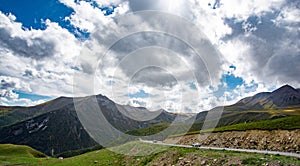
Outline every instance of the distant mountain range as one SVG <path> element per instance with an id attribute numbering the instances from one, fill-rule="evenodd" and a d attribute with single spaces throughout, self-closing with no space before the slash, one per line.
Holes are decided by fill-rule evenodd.
<path id="1" fill-rule="evenodd" d="M 201 129 L 205 119 L 209 111 L 212 111 L 222 109 L 222 114 L 220 119 L 217 118 L 218 123 L 217 127 L 224 126 L 241 123 L 271 119 L 283 117 L 293 115 L 293 112 L 286 111 L 292 109 L 296 110 L 300 110 L 300 90 L 294 88 L 289 85 L 285 85 L 277 89 L 272 92 L 264 92 L 256 94 L 256 95 L 244 98 L 232 105 L 219 107 L 216 107 L 208 111 L 201 112 L 196 115 L 196 119 L 193 126 L 191 129 L 192 131 Z M 211 121 L 216 120 L 216 119 L 211 119 Z"/>
<path id="2" fill-rule="evenodd" d="M 66 151 L 82 149 L 98 145 L 85 130 L 80 122 L 75 110 L 73 98 L 60 97 L 51 101 L 32 107 L 12 107 L 0 106 L 0 143 L 7 143 L 28 145 L 48 155 L 54 155 L 66 152 Z M 230 106 L 224 106 L 224 110 L 217 126 L 223 126 L 233 124 L 262 120 L 291 115 L 281 110 L 287 109 L 300 108 L 300 90 L 286 85 L 272 92 L 267 92 L 259 93 L 253 96 L 245 98 Z M 86 102 L 91 100 L 95 97 L 102 112 L 106 119 L 117 129 L 124 132 L 145 128 L 160 123 L 170 123 L 179 115 L 186 119 L 190 115 L 170 113 L 162 110 L 152 112 L 140 107 L 133 107 L 126 105 L 119 105 L 106 97 L 101 95 L 96 96 L 92 96 L 76 98 L 77 101 Z M 191 130 L 195 130 L 200 129 L 209 111 L 204 111 L 196 114 L 196 120 Z M 131 117 L 131 115 L 141 117 L 152 117 L 141 121 L 137 120 Z M 277 113 L 270 113 L 270 110 L 279 112 Z M 216 107 L 210 111 L 213 111 L 221 107 Z M 188 120 L 184 123 L 190 123 Z"/>
<path id="3" fill-rule="evenodd" d="M 259 93 L 253 96 L 244 98 L 233 105 L 231 106 L 227 106 L 226 109 L 231 110 L 229 109 L 236 110 L 249 110 L 274 109 L 281 109 L 295 106 L 299 106 L 300 102 L 300 94 L 299 89 L 295 89 L 289 85 L 285 85 L 272 92 L 265 92 Z"/>
<path id="4" fill-rule="evenodd" d="M 1 114 L 0 143 L 26 144 L 49 155 L 58 154 L 66 151 L 87 148 L 98 144 L 87 134 L 78 118 L 74 105 L 73 98 L 60 97 L 58 98 L 43 104 L 31 107 L 1 107 L 0 110 Z M 95 96 L 101 110 L 106 119 L 117 129 L 124 132 L 137 129 L 148 127 L 154 124 L 165 122 L 172 122 L 178 115 L 161 110 L 157 112 L 153 112 L 141 107 L 137 108 L 126 105 L 120 105 L 115 103 L 106 97 L 101 95 Z M 130 118 L 130 114 L 137 114 L 141 117 L 154 117 L 153 119 L 149 120 L 140 121 Z M 93 96 L 77 98 L 75 100 L 86 103 L 92 100 Z"/>

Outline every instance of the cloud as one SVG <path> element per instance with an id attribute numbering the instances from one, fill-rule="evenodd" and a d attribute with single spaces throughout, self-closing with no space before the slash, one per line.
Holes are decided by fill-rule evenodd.
<path id="1" fill-rule="evenodd" d="M 21 29 L 21 24 L 15 23 L 14 24 L 15 19 L 10 19 L 13 17 L 11 16 L 7 17 L 1 13 L 0 14 L 0 18 L 1 22 L 0 27 L 0 43 L 1 43 L 0 47 L 3 49 L 8 49 L 14 53 L 15 54 L 17 54 L 21 56 L 34 58 L 39 59 L 44 57 L 51 56 L 53 55 L 55 50 L 54 45 L 56 45 L 52 42 L 41 36 L 31 36 L 31 38 L 28 38 L 29 35 L 31 35 L 29 31 L 24 31 L 23 30 L 23 34 L 17 32 L 22 32 L 15 29 L 17 28 Z"/>
<path id="2" fill-rule="evenodd" d="M 287 83 L 299 88 L 299 73 L 300 69 L 296 63 L 299 61 L 299 43 L 297 39 L 299 36 L 299 19 L 297 19 L 299 15 L 299 2 L 295 1 L 287 1 L 279 0 L 271 1 L 267 0 L 263 1 L 258 1 L 254 0 L 245 2 L 227 0 L 215 1 L 210 2 L 210 6 L 205 1 L 195 1 L 191 0 L 192 14 L 194 15 L 193 20 L 203 31 L 212 42 L 220 51 L 226 62 L 223 66 L 224 72 L 228 66 L 232 65 L 236 66 L 236 71 L 233 72 L 235 76 L 243 78 L 244 83 L 233 91 L 225 91 L 226 94 L 233 94 L 232 100 L 226 102 L 232 103 L 243 97 L 251 95 L 258 92 L 274 90 L 274 87 L 278 87 Z M 255 84 L 259 87 L 254 86 L 254 90 L 248 92 L 247 88 L 238 88 L 251 86 Z M 214 3 L 218 4 L 216 8 L 212 9 Z"/>
<path id="3" fill-rule="evenodd" d="M 0 76 L 0 88 L 1 90 L 5 90 L 20 89 L 28 91 L 32 91 L 31 90 L 28 84 L 23 82 L 19 79 L 15 77 L 4 76 Z"/>
<path id="4" fill-rule="evenodd" d="M 78 87 L 86 86 L 85 91 L 78 89 L 80 93 L 96 91 L 105 95 L 119 103 L 128 104 L 128 98 L 124 97 L 128 92 L 128 84 L 141 84 L 150 88 L 157 89 L 150 92 L 152 97 L 156 102 L 149 104 L 135 100 L 134 104 L 151 105 L 151 110 L 155 110 L 161 107 L 177 112 L 179 108 L 184 108 L 187 110 L 203 110 L 203 108 L 197 108 L 198 103 L 197 91 L 189 91 L 190 87 L 185 85 L 184 89 L 180 88 L 184 96 L 189 96 L 181 103 L 181 95 L 174 99 L 169 99 L 166 94 L 173 90 L 177 85 L 186 84 L 189 82 L 197 82 L 198 86 L 202 88 L 212 84 L 220 84 L 222 59 L 220 58 L 219 53 L 197 27 L 195 27 L 192 23 L 173 15 L 170 15 L 159 12 L 141 13 L 130 14 L 112 19 L 106 24 L 101 24 L 101 27 L 91 34 L 91 38 L 85 42 L 84 54 L 82 54 L 79 63 L 87 75 L 81 76 L 75 81 Z M 104 82 L 113 82 L 113 84 L 105 85 Z M 93 82 L 93 77 L 96 77 L 97 82 Z M 185 107 L 179 107 L 182 103 Z"/>
<path id="5" fill-rule="evenodd" d="M 266 86 L 271 87 L 277 87 L 285 83 L 289 83 L 295 86 L 299 86 L 299 81 L 297 76 L 299 72 L 299 68 L 293 63 L 298 61 L 299 49 L 299 44 L 297 38 L 299 38 L 299 19 L 297 19 L 299 15 L 299 2 L 295 1 L 287 1 L 279 0 L 271 1 L 267 0 L 261 1 L 252 0 L 247 2 L 220 0 L 222 1 L 212 1 L 210 4 L 218 3 L 218 6 L 214 11 L 206 2 L 190 1 L 195 6 L 193 9 L 194 20 L 202 29 L 211 41 L 219 48 L 227 62 L 224 66 L 224 69 L 233 63 L 237 68 L 236 75 L 245 79 L 246 82 L 249 83 L 254 80 L 259 83 L 264 81 Z"/>
<path id="6" fill-rule="evenodd" d="M 27 98 L 19 98 L 19 95 L 15 93 L 11 90 L 8 91 L 2 90 L 0 92 L 0 105 L 5 106 L 14 106 L 12 105 L 19 106 L 31 106 L 40 104 L 45 102 L 48 100 L 37 100 L 33 101 Z"/>
<path id="7" fill-rule="evenodd" d="M 44 30 L 27 29 L 23 28 L 21 23 L 15 22 L 16 18 L 12 14 L 6 15 L 0 13 L 0 41 L 2 41 L 0 45 L 0 59 L 1 57 L 0 66 L 0 77 L 5 77 L 6 84 L 2 83 L 1 90 L 9 91 L 13 89 L 19 89 L 25 92 L 51 96 L 70 95 L 72 92 L 72 76 L 74 71 L 71 67 L 74 63 L 74 58 L 79 54 L 80 46 L 81 45 L 74 35 L 58 25 L 48 20 L 45 21 L 46 29 Z M 9 80 L 14 80 L 11 85 L 15 84 L 17 86 L 9 88 L 7 82 Z"/>
<path id="8" fill-rule="evenodd" d="M 174 14 L 183 17 L 189 17 L 189 8 L 188 3 L 185 2 L 187 1 L 181 0 L 175 0 L 177 1 L 169 0 L 142 0 L 144 1 L 136 0 L 129 0 L 129 5 L 130 9 L 134 12 L 145 11 L 150 10 L 154 11 L 159 11 Z"/>
<path id="9" fill-rule="evenodd" d="M 87 40 L 81 41 L 68 31 L 50 20 L 45 20 L 46 30 L 24 29 L 21 23 L 16 22 L 16 18 L 13 14 L 7 15 L 0 13 L 0 65 L 1 89 L 2 103 L 10 104 L 16 102 L 31 103 L 25 99 L 20 100 L 13 90 L 17 89 L 36 94 L 56 96 L 64 95 L 71 96 L 95 94 L 101 93 L 122 104 L 130 104 L 136 106 L 145 106 L 156 110 L 162 107 L 170 111 L 182 110 L 195 112 L 208 109 L 226 102 L 231 103 L 243 97 L 287 83 L 299 87 L 299 47 L 299 33 L 300 17 L 298 1 L 268 0 L 251 0 L 243 2 L 236 0 L 223 0 L 199 1 L 195 0 L 163 1 L 134 0 L 124 1 L 116 0 L 88 2 L 84 1 L 60 0 L 63 4 L 75 11 L 64 19 L 68 21 L 75 28 L 90 34 Z M 231 72 L 232 76 L 243 79 L 243 84 L 230 91 L 225 87 L 231 85 L 222 82 L 221 78 L 231 64 L 237 68 Z M 135 92 L 143 90 L 148 94 L 150 98 L 128 97 L 127 93 L 132 92 L 132 86 Z M 114 7 L 114 12 L 108 16 L 100 7 Z M 160 12 L 147 14 L 144 10 L 155 10 Z M 196 88 L 190 88 L 191 83 Z M 221 93 L 214 96 L 217 92 Z"/>
<path id="10" fill-rule="evenodd" d="M 13 90 L 22 90 L 31 91 L 29 85 L 21 81 L 20 79 L 11 77 L 4 76 L 0 76 L 0 105 L 6 105 L 4 106 L 15 105 L 25 105 L 23 106 L 34 105 L 39 104 L 46 101 L 47 100 L 37 100 L 33 101 L 29 99 L 24 98 L 20 98 L 19 95 Z"/>
<path id="11" fill-rule="evenodd" d="M 93 32 L 95 29 L 104 28 L 103 25 L 107 24 L 107 22 L 111 20 L 111 18 L 117 15 L 125 13 L 128 11 L 128 4 L 125 0 L 125 2 L 115 1 L 116 0 L 111 1 L 107 1 L 105 2 L 95 1 L 100 7 L 102 7 L 108 5 L 113 5 L 117 7 L 114 10 L 113 14 L 106 16 L 104 11 L 99 10 L 99 8 L 86 1 L 80 1 L 77 3 L 71 0 L 60 0 L 60 2 L 73 9 L 74 13 L 71 15 L 65 18 L 65 20 L 69 20 L 72 25 L 80 29 L 81 30 L 89 32 Z"/>
<path id="12" fill-rule="evenodd" d="M 287 16 L 287 20 L 283 19 L 280 9 L 264 13 L 257 19 L 260 20 L 253 23 L 256 30 L 250 32 L 243 28 L 243 22 L 249 22 L 251 17 L 243 21 L 239 22 L 235 20 L 229 23 L 233 30 L 232 34 L 228 35 L 224 38 L 226 43 L 232 43 L 232 41 L 237 44 L 235 50 L 240 50 L 242 44 L 244 47 L 243 57 L 239 54 L 240 59 L 236 58 L 234 64 L 237 64 L 243 73 L 240 73 L 243 78 L 247 78 L 247 73 L 252 73 L 256 81 L 265 83 L 273 86 L 272 84 L 278 85 L 288 83 L 296 85 L 294 86 L 299 86 L 299 76 L 300 69 L 297 63 L 300 59 L 300 43 L 298 39 L 300 36 L 298 26 L 294 26 L 300 23 L 299 21 L 295 20 L 291 21 Z M 295 14 L 297 15 L 297 12 L 290 11 L 290 15 Z M 282 8 L 286 8 L 285 4 Z M 283 10 L 284 14 L 287 10 Z"/>
<path id="13" fill-rule="evenodd" d="M 57 24 L 50 21 L 46 21 L 47 28 L 44 30 L 26 30 L 22 29 L 22 24 L 16 22 L 12 15 L 9 16 L 1 15 L 6 25 L 2 28 L 10 35 L 0 37 L 6 45 L 1 47 L 1 64 L 0 73 L 4 73 L 8 78 L 16 78 L 22 82 L 27 82 L 29 89 L 24 91 L 45 95 L 72 95 L 72 88 L 76 89 L 73 95 L 94 94 L 101 93 L 113 98 L 114 97 L 123 104 L 129 101 L 123 96 L 127 93 L 127 84 L 130 83 L 131 75 L 143 67 L 147 68 L 134 77 L 133 82 L 137 84 L 146 83 L 148 89 L 162 85 L 158 89 L 151 90 L 151 95 L 156 102 L 153 108 L 157 108 L 164 105 L 164 98 L 169 109 L 179 108 L 179 104 L 180 96 L 169 98 L 165 96 L 173 90 L 168 86 L 172 85 L 175 86 L 174 81 L 191 80 L 193 74 L 186 74 L 192 71 L 196 73 L 195 75 L 199 82 L 207 84 L 207 71 L 204 63 L 211 62 L 219 67 L 220 61 L 213 58 L 209 55 L 203 54 L 214 48 L 198 32 L 195 28 L 177 23 L 177 17 L 170 17 L 171 21 L 175 23 L 176 29 L 169 25 L 170 20 L 154 19 L 158 17 L 147 20 L 149 15 L 130 15 L 123 19 L 117 19 L 116 15 L 129 11 L 128 2 L 112 2 L 116 7 L 112 15 L 107 16 L 100 10 L 89 3 L 82 1 L 78 3 L 71 1 L 64 0 L 63 3 L 74 10 L 73 14 L 66 18 L 71 24 L 77 28 L 91 32 L 91 39 L 80 43 L 74 36 Z M 116 47 L 111 50 L 113 56 L 102 57 L 103 52 L 113 43 L 126 35 L 145 30 L 157 30 L 156 36 L 149 33 L 142 33 L 128 37 Z M 198 57 L 192 48 L 182 43 L 190 39 L 192 44 L 204 46 L 202 53 L 203 59 Z M 138 48 L 148 48 L 143 51 L 134 53 L 147 53 L 142 57 L 130 57 L 126 60 L 121 53 L 130 53 Z M 184 41 L 180 41 L 167 33 L 173 33 L 178 36 L 184 31 L 188 31 L 188 34 L 198 34 L 183 36 Z M 82 52 L 84 56 L 79 57 L 79 62 L 74 64 L 73 60 L 80 52 L 83 44 L 88 48 Z M 83 85 L 73 84 L 73 75 L 80 74 Z M 94 71 L 97 67 L 98 60 L 100 64 L 100 75 L 94 76 Z M 215 67 L 211 67 L 212 71 L 210 74 L 219 75 L 219 70 Z M 185 89 L 180 89 L 188 93 L 197 93 L 193 91 L 189 92 L 190 88 L 186 85 Z M 164 48 L 152 52 L 151 46 L 155 46 Z M 89 87 L 94 78 L 100 81 L 93 86 Z M 114 82 L 112 92 L 110 86 L 105 83 L 110 81 Z M 12 37 L 21 42 L 11 42 L 7 41 Z M 178 54 L 178 56 L 171 56 L 167 49 L 173 50 L 173 54 Z M 186 100 L 184 105 L 187 108 L 189 100 Z M 156 70 L 159 66 L 164 70 Z M 152 67 L 148 64 L 152 60 Z M 174 90 L 178 93 L 180 88 Z M 119 73 L 115 74 L 116 68 Z M 115 78 L 112 80 L 112 73 Z M 177 75 L 174 79 L 172 75 Z M 22 85 L 20 89 L 25 89 Z M 43 46 L 48 46 L 52 46 L 48 48 Z M 94 52 L 88 52 L 89 49 Z M 167 4 L 159 4 L 164 6 Z M 135 41 L 131 43 L 127 41 Z M 181 60 L 183 56 L 185 60 Z"/>

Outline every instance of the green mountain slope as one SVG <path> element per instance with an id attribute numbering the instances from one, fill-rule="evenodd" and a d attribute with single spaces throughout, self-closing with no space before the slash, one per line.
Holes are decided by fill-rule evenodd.
<path id="1" fill-rule="evenodd" d="M 3 144 L 0 144 L 0 165 L 12 165 L 12 163 L 17 163 L 21 165 L 25 164 L 24 165 L 32 163 L 38 162 L 38 158 L 45 157 L 46 157 L 44 154 L 30 147 L 22 145 Z"/>
<path id="2" fill-rule="evenodd" d="M 235 131 L 256 130 L 254 129 L 263 130 L 279 130 L 277 129 L 285 130 L 300 129 L 300 110 L 298 115 L 297 115 L 285 117 L 273 119 L 258 121 L 251 122 L 247 123 L 241 123 L 225 126 L 217 127 L 217 128 L 210 130 L 212 129 L 204 130 L 203 132 L 213 131 L 214 132 Z M 167 128 L 171 124 L 165 123 L 161 123 L 145 128 L 136 130 L 128 131 L 127 134 L 142 136 L 152 135 L 160 132 Z M 199 134 L 200 132 L 200 128 L 198 129 L 194 127 L 199 125 L 201 124 L 194 124 L 196 125 L 192 128 L 190 130 L 187 134 Z M 177 125 L 176 130 L 178 131 L 173 133 L 180 135 L 184 134 L 185 130 L 180 130 L 182 129 L 184 124 L 180 125 Z"/>
<path id="3" fill-rule="evenodd" d="M 34 117 L 14 124 L 0 128 L 0 143 L 24 144 L 32 147 L 48 155 L 55 155 L 68 152 L 69 151 L 74 151 L 88 148 L 98 145 L 90 136 L 83 126 L 80 121 L 73 102 L 72 98 L 59 98 L 50 102 L 43 104 L 43 114 Z M 124 132 L 131 130 L 147 127 L 157 123 L 166 122 L 171 122 L 177 115 L 163 111 L 153 119 L 146 121 L 140 121 L 132 119 L 119 111 L 138 112 L 143 116 L 150 116 L 154 113 L 142 108 L 137 108 L 128 106 L 118 105 L 106 97 L 97 94 L 96 98 L 103 114 L 108 121 L 117 129 Z M 96 108 L 90 108 L 91 102 L 94 102 L 92 97 L 86 97 L 78 99 L 80 103 L 77 107 L 81 107 L 87 112 L 83 112 L 86 114 L 90 112 L 94 112 L 101 111 Z M 37 108 L 42 106 L 40 105 L 30 110 L 29 106 L 20 111 L 26 112 L 26 108 L 35 113 Z M 9 116 L 2 116 L 3 120 Z M 9 115 L 15 114 L 13 113 Z"/>
<path id="4" fill-rule="evenodd" d="M 0 128 L 0 143 L 4 143 L 23 144 L 28 145 L 48 155 L 55 155 L 71 151 L 75 151 L 95 146 L 97 143 L 92 139 L 79 120 L 72 98 L 62 97 L 37 106 L 31 107 L 0 107 L 0 124 L 6 124 Z M 209 122 L 218 121 L 217 127 L 227 126 L 237 124 L 268 120 L 300 114 L 300 92 L 292 87 L 286 85 L 272 92 L 264 92 L 241 100 L 233 105 L 225 106 L 220 119 L 213 117 L 209 118 Z M 171 122 L 178 116 L 185 117 L 191 117 L 183 114 L 178 115 L 161 110 L 160 111 L 152 112 L 144 108 L 138 108 L 125 105 L 120 105 L 115 103 L 106 97 L 101 95 L 77 98 L 76 99 L 80 103 L 75 107 L 84 109 L 83 116 L 90 112 L 96 113 L 99 109 L 91 106 L 96 101 L 107 121 L 118 130 L 133 135 L 150 135 L 158 133 L 168 127 Z M 186 128 L 186 124 L 193 124 L 190 131 L 199 131 L 202 127 L 208 113 L 216 111 L 222 107 L 217 107 L 211 110 L 198 113 L 195 118 L 196 120 L 192 121 L 193 118 L 181 121 L 172 128 L 172 134 L 182 133 L 182 129 Z M 131 116 L 148 117 L 141 121 Z M 168 135 L 161 135 L 161 140 Z M 96 124 L 94 120 L 90 124 Z"/>
<path id="5" fill-rule="evenodd" d="M 28 157 L 26 162 L 9 160 L 5 164 L 16 165 L 30 165 L 61 166 L 67 166 L 72 165 L 76 166 L 113 165 L 133 166 L 150 165 L 195 165 L 199 164 L 206 165 L 266 165 L 279 165 L 283 163 L 286 165 L 299 165 L 300 161 L 297 158 L 280 156 L 266 155 L 250 153 L 244 153 L 224 151 L 205 150 L 201 150 L 194 148 L 184 148 L 172 147 L 158 153 L 148 155 L 136 156 L 131 156 L 119 154 L 105 149 L 91 152 L 69 158 L 66 158 L 62 160 L 54 159 L 47 160 L 44 158 L 33 160 Z M 164 148 L 159 145 L 152 145 L 139 142 L 132 142 L 125 145 L 119 147 L 115 147 L 114 151 L 115 150 L 131 152 L 136 151 L 139 149 L 143 149 L 143 151 L 136 152 L 143 154 L 150 150 Z M 11 158 L 15 157 L 13 154 Z"/>
<path id="6" fill-rule="evenodd" d="M 300 114 L 300 91 L 288 85 L 286 85 L 277 89 L 272 92 L 265 92 L 259 93 L 253 96 L 247 97 L 243 99 L 232 105 L 221 107 L 217 107 L 212 109 L 208 111 L 198 113 L 195 121 L 193 126 L 191 130 L 199 130 L 202 126 L 206 117 L 206 116 L 209 111 L 214 112 L 214 111 L 222 109 L 222 114 L 220 119 L 211 119 L 211 121 L 215 120 L 219 121 L 217 127 L 225 126 L 230 125 L 241 123 L 257 121 L 272 119 L 282 117 L 298 114 Z"/>

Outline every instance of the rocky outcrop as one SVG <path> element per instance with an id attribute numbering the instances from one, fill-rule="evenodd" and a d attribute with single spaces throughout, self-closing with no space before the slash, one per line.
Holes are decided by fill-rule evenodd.
<path id="1" fill-rule="evenodd" d="M 220 147 L 229 148 L 255 149 L 260 150 L 266 150 L 287 152 L 300 153 L 300 128 L 295 130 L 273 130 L 269 131 L 263 130 L 234 131 L 227 132 L 211 133 L 206 133 L 202 134 L 182 136 L 182 139 L 176 144 L 182 144 L 191 145 L 192 143 L 199 142 L 204 146 Z M 169 138 L 164 142 L 171 142 L 175 140 L 175 138 Z"/>

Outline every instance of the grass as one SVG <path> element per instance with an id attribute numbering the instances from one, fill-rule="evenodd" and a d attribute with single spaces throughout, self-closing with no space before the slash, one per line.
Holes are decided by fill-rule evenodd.
<path id="1" fill-rule="evenodd" d="M 252 110 L 248 112 L 268 112 L 271 116 L 282 115 L 282 114 L 287 115 L 300 115 L 300 108 L 296 107 L 295 108 L 291 107 L 293 108 L 284 109 L 276 110 L 277 109 L 263 110 Z"/>
<path id="2" fill-rule="evenodd" d="M 279 130 L 277 129 L 285 130 L 300 129 L 300 115 L 295 115 L 297 116 L 292 116 L 281 118 L 276 119 L 259 121 L 253 122 L 243 123 L 226 126 L 218 127 L 214 129 L 209 129 L 201 131 L 201 133 L 210 132 L 218 132 L 233 131 L 237 131 L 256 130 Z M 185 135 L 189 135 L 198 134 L 200 133 L 199 129 L 198 131 L 191 131 L 185 134 Z M 179 134 L 177 135 L 170 136 L 173 137 L 180 136 L 184 134 Z"/>
<path id="3" fill-rule="evenodd" d="M 161 136 L 162 137 L 167 137 L 164 135 L 171 135 L 180 134 L 189 130 L 191 126 L 190 124 L 176 124 L 164 123 L 161 123 L 157 124 L 150 126 L 149 127 L 135 130 L 132 130 L 125 133 L 127 134 L 137 136 L 147 136 L 156 134 Z M 168 131 L 165 133 L 159 133 L 162 131 L 168 128 Z M 167 133 L 169 134 L 166 134 Z"/>
<path id="4" fill-rule="evenodd" d="M 5 109 L 0 109 L 0 116 L 5 115 L 3 114 L 9 113 L 9 110 Z"/>
<path id="5" fill-rule="evenodd" d="M 60 160 L 53 158 L 49 160 L 46 160 L 45 155 L 27 146 L 6 144 L 0 145 L 0 165 L 59 165 L 63 166 L 68 165 L 123 165 L 151 165 L 158 162 L 165 162 L 165 160 L 170 160 L 170 163 L 175 164 L 180 162 L 179 158 L 192 155 L 206 159 L 208 159 L 206 164 L 215 165 L 217 164 L 212 162 L 217 159 L 225 163 L 232 159 L 234 160 L 239 159 L 241 164 L 250 165 L 261 165 L 267 162 L 274 162 L 279 161 L 282 163 L 288 163 L 296 165 L 300 165 L 300 160 L 290 157 L 277 156 L 248 153 L 222 151 L 206 150 L 190 149 L 174 147 L 170 148 L 157 145 L 153 145 L 137 142 L 131 142 L 124 145 L 108 149 L 97 150 L 76 156 Z M 281 110 L 280 113 L 269 111 L 271 115 L 276 115 L 287 112 L 294 115 L 287 117 L 270 120 L 265 120 L 261 121 L 244 123 L 220 127 L 214 129 L 213 132 L 236 131 L 241 131 L 257 129 L 262 130 L 272 130 L 283 129 L 287 130 L 298 129 L 300 128 L 300 118 L 299 111 L 295 111 L 291 110 Z M 130 134 L 137 135 L 147 135 L 157 133 L 170 125 L 165 123 L 161 124 L 158 124 L 145 129 L 127 132 Z M 198 131 L 190 132 L 187 134 L 199 134 L 199 130 Z M 124 155 L 124 154 L 130 153 L 137 156 L 130 156 Z M 121 154 L 113 152 L 112 151 L 120 152 Z M 224 163 L 220 163 L 217 165 L 223 165 Z M 207 130 L 207 132 L 212 130 Z"/>
<path id="6" fill-rule="evenodd" d="M 243 123 L 236 124 L 225 126 L 218 127 L 213 130 L 211 129 L 207 129 L 200 132 L 218 132 L 231 131 L 235 131 L 256 130 L 254 129 L 263 130 L 275 130 L 280 129 L 285 130 L 300 129 L 300 111 L 298 110 L 288 109 L 286 110 L 266 110 L 266 112 L 270 113 L 271 117 L 278 115 L 288 114 L 290 116 L 281 118 L 275 119 L 266 120 Z M 152 135 L 158 133 L 162 131 L 170 126 L 170 124 L 166 123 L 160 123 L 146 128 L 135 130 L 128 131 L 127 134 L 138 136 L 143 136 Z M 175 136 L 179 136 L 183 135 L 184 127 L 185 126 L 177 124 L 174 128 L 176 131 L 172 132 L 174 133 L 171 137 Z M 200 133 L 199 128 L 197 130 L 193 129 L 189 129 L 191 130 L 185 134 L 186 135 L 198 134 Z M 254 112 L 256 111 L 251 111 Z"/>
<path id="7" fill-rule="evenodd" d="M 161 131 L 162 131 L 170 126 L 170 123 L 158 123 L 160 124 L 156 124 L 149 127 L 135 130 L 133 130 L 126 132 L 126 134 L 138 136 L 142 136 L 151 135 L 158 133 Z"/>
<path id="8" fill-rule="evenodd" d="M 13 163 L 24 163 L 22 164 L 38 162 L 40 159 L 46 157 L 44 154 L 31 148 L 27 146 L 20 145 L 4 144 L 0 144 L 0 165 L 7 165 Z"/>
<path id="9" fill-rule="evenodd" d="M 300 116 L 290 116 L 288 117 L 280 118 L 271 120 L 267 120 L 255 122 L 251 122 L 247 123 L 237 124 L 226 126 L 216 128 L 212 130 L 212 129 L 205 130 L 201 131 L 202 133 L 209 132 L 218 132 L 233 131 L 237 131 L 256 130 L 279 130 L 277 129 L 285 130 L 300 129 Z M 198 134 L 201 132 L 197 131 L 190 131 L 192 132 L 188 132 L 186 135 Z"/>
<path id="10" fill-rule="evenodd" d="M 165 165 L 175 164 L 183 161 L 183 160 L 192 162 L 194 160 L 194 162 L 206 160 L 208 165 L 222 165 L 232 161 L 238 160 L 242 163 L 247 165 L 248 164 L 262 165 L 263 163 L 280 161 L 282 163 L 298 165 L 300 164 L 300 162 L 297 158 L 280 156 L 268 155 L 249 153 L 245 153 L 225 151 L 205 150 L 200 150 L 196 148 L 190 148 L 168 147 L 157 145 L 143 143 L 136 141 L 137 142 L 132 142 L 110 149 L 104 149 L 86 153 L 84 154 L 61 160 L 55 159 L 47 160 L 44 158 L 36 158 L 38 157 L 42 157 L 40 153 L 26 146 L 4 145 L 0 146 L 1 151 L 0 158 L 1 156 L 1 161 L 0 165 L 25 165 L 66 166 L 72 165 L 77 166 L 102 165 L 128 165 L 132 166 L 149 165 Z M 136 156 L 131 156 L 112 152 L 117 151 L 122 153 L 135 152 Z M 150 154 L 149 150 L 153 150 L 150 152 L 156 152 Z M 213 163 L 218 160 L 220 163 Z"/>
<path id="11" fill-rule="evenodd" d="M 168 146 L 162 146 L 157 144 L 153 144 L 143 143 L 139 141 L 133 141 L 116 147 L 110 148 L 110 150 L 121 153 L 122 154 L 128 154 L 136 156 L 144 156 L 149 154 L 153 154 L 161 152 L 165 150 L 167 150 Z"/>
<path id="12" fill-rule="evenodd" d="M 238 124 L 227 126 L 220 127 L 213 130 L 213 132 L 235 131 L 241 131 L 258 129 L 259 130 L 275 130 L 279 129 L 286 130 L 299 129 L 300 127 L 300 116 L 290 116 L 288 117 L 280 118 L 271 120 L 267 120 L 255 122 L 246 123 Z"/>
<path id="13" fill-rule="evenodd" d="M 93 151 L 99 150 L 103 148 L 101 145 L 95 145 L 95 146 L 87 148 L 76 150 L 72 150 L 68 151 L 58 154 L 54 155 L 57 157 L 63 157 L 65 158 L 74 156 L 82 154 Z"/>
<path id="14" fill-rule="evenodd" d="M 27 146 L 23 145 L 4 144 L 0 144 L 0 156 L 9 156 L 26 157 L 44 157 L 46 156 L 42 153 Z"/>

